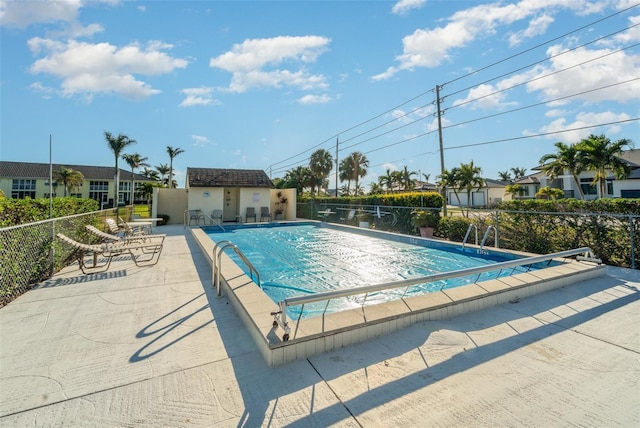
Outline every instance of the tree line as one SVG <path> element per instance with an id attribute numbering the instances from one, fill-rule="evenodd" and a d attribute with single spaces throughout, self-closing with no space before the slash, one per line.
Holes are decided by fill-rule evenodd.
<path id="1" fill-rule="evenodd" d="M 185 151 L 178 147 L 167 146 L 166 150 L 169 157 L 169 164 L 163 163 L 151 169 L 147 158 L 138 153 L 121 153 L 128 147 L 136 143 L 136 141 L 121 133 L 116 136 L 105 130 L 104 135 L 108 147 L 114 155 L 115 159 L 114 176 L 119 177 L 119 159 L 124 160 L 131 170 L 132 175 L 130 188 L 131 194 L 130 199 L 133 203 L 135 193 L 145 197 L 148 201 L 151 197 L 154 187 L 161 187 L 176 188 L 178 183 L 174 180 L 173 159 Z M 52 174 L 55 181 L 64 188 L 64 196 L 84 183 L 85 178 L 81 172 L 63 165 Z M 141 183 L 137 190 L 134 185 L 134 174 L 140 167 L 144 169 L 139 173 L 154 182 Z M 118 201 L 118 178 L 116 179 L 113 201 Z"/>
<path id="2" fill-rule="evenodd" d="M 631 166 L 620 157 L 625 150 L 632 148 L 632 142 L 628 139 L 613 141 L 603 135 L 592 135 L 575 144 L 555 143 L 556 152 L 543 155 L 539 161 L 540 170 L 553 180 L 567 173 L 571 174 L 578 190 L 580 199 L 585 199 L 581 184 L 578 178 L 579 174 L 586 171 L 594 171 L 594 177 L 590 185 L 600 187 L 599 196 L 604 195 L 606 180 L 610 171 L 619 179 L 623 179 L 629 175 Z M 358 196 L 367 194 L 379 194 L 414 190 L 419 180 L 429 181 L 431 174 L 423 174 L 419 177 L 417 171 L 410 171 L 406 165 L 400 170 L 393 171 L 389 169 L 370 184 L 370 188 L 367 193 L 359 181 L 366 176 L 369 162 L 365 154 L 355 151 L 341 161 L 338 168 L 338 179 L 343 184 L 337 191 L 337 196 Z M 299 166 L 286 172 L 283 178 L 274 179 L 275 188 L 296 188 L 300 195 L 306 191 L 313 195 L 328 194 L 330 175 L 335 162 L 332 155 L 326 149 L 318 149 L 310 157 L 308 166 Z M 466 193 L 468 202 L 470 193 L 485 186 L 482 169 L 471 161 L 446 170 L 436 177 L 435 187 L 440 191 L 446 188 L 451 188 L 460 202 L 458 194 Z M 521 196 L 525 188 L 514 182 L 526 177 L 526 168 L 514 167 L 507 171 L 498 172 L 499 180 L 508 183 L 505 192 Z M 535 198 L 548 199 L 556 199 L 565 196 L 562 190 L 547 187 L 539 190 Z"/>

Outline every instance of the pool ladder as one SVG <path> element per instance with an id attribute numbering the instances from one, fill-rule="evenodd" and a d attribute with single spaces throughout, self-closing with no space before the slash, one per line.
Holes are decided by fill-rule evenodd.
<path id="1" fill-rule="evenodd" d="M 218 297 L 221 297 L 221 283 L 220 279 L 221 263 L 221 256 L 224 251 L 230 248 L 236 253 L 249 269 L 249 272 L 252 280 L 254 280 L 261 289 L 262 287 L 259 273 L 257 270 L 251 263 L 237 246 L 230 241 L 224 240 L 215 244 L 213 251 L 213 272 L 212 278 L 213 282 L 212 286 L 216 288 Z M 256 281 L 253 276 L 254 272 L 258 281 Z"/>
<path id="2" fill-rule="evenodd" d="M 494 247 L 498 249 L 498 232 L 496 227 L 492 225 L 489 225 L 486 231 L 480 244 L 480 249 L 479 247 L 478 253 L 487 253 L 483 248 L 490 234 L 491 230 L 495 231 L 494 232 Z M 466 243 L 472 230 L 475 229 L 475 245 L 478 245 L 478 228 L 475 223 L 471 223 L 468 228 L 462 243 L 462 248 L 464 249 Z"/>

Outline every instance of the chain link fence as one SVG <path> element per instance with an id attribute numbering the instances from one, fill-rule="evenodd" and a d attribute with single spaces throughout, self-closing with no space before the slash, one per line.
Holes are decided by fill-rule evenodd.
<path id="1" fill-rule="evenodd" d="M 30 289 L 35 284 L 50 277 L 58 271 L 75 260 L 75 251 L 62 243 L 56 237 L 56 233 L 62 233 L 79 242 L 96 243 L 96 237 L 85 229 L 85 225 L 91 224 L 106 232 L 105 221 L 109 218 L 117 219 L 118 215 L 125 219 L 129 219 L 132 211 L 128 208 L 119 208 L 117 215 L 115 209 L 111 209 L 41 221 L 22 225 L 0 228 L 0 308 Z"/>
<path id="2" fill-rule="evenodd" d="M 448 207 L 446 219 L 441 220 L 436 231 L 436 237 L 447 239 L 456 242 L 462 242 L 471 224 L 476 225 L 480 243 L 489 229 L 486 245 L 493 246 L 496 241 L 498 248 L 540 254 L 546 254 L 584 247 L 590 247 L 603 262 L 609 265 L 640 269 L 640 215 L 626 214 L 517 211 L 457 208 Z M 312 201 L 297 204 L 298 218 L 303 218 L 370 228 L 404 234 L 417 235 L 417 230 L 412 221 L 412 213 L 416 210 L 429 210 L 422 207 L 379 206 L 334 204 L 323 202 Z M 474 229 L 466 242 L 476 244 Z"/>

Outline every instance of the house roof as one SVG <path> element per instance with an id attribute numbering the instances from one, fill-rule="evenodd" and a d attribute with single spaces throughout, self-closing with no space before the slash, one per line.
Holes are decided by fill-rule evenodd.
<path id="1" fill-rule="evenodd" d="M 485 186 L 485 187 L 490 188 L 500 188 L 505 187 L 510 183 L 505 181 L 492 179 L 484 178 Z"/>
<path id="2" fill-rule="evenodd" d="M 622 153 L 619 157 L 625 161 L 630 165 L 632 169 L 640 168 L 640 149 L 632 149 L 634 150 L 629 150 Z"/>
<path id="3" fill-rule="evenodd" d="M 539 184 L 540 182 L 539 178 L 538 178 L 537 174 L 533 174 L 533 175 L 526 176 L 514 181 L 514 183 L 519 184 Z"/>
<path id="4" fill-rule="evenodd" d="M 188 187 L 242 187 L 265 188 L 272 188 L 273 184 L 267 175 L 263 170 L 231 169 L 209 168 L 194 168 L 188 167 L 186 172 Z"/>
<path id="5" fill-rule="evenodd" d="M 20 178 L 29 179 L 48 179 L 50 165 L 46 163 L 16 162 L 12 161 L 0 161 L 0 177 Z M 81 172 L 86 180 L 112 180 L 114 176 L 114 167 L 62 164 L 51 164 L 54 171 L 58 170 L 63 166 Z M 132 176 L 131 172 L 120 168 L 120 180 L 131 180 Z M 135 172 L 133 176 L 135 181 L 155 181 Z"/>

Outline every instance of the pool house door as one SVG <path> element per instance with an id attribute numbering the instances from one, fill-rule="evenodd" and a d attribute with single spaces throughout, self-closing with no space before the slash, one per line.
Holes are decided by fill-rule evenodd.
<path id="1" fill-rule="evenodd" d="M 236 216 L 240 214 L 239 211 L 239 188 L 224 188 L 224 198 L 223 221 L 226 222 L 232 222 L 236 221 Z"/>

